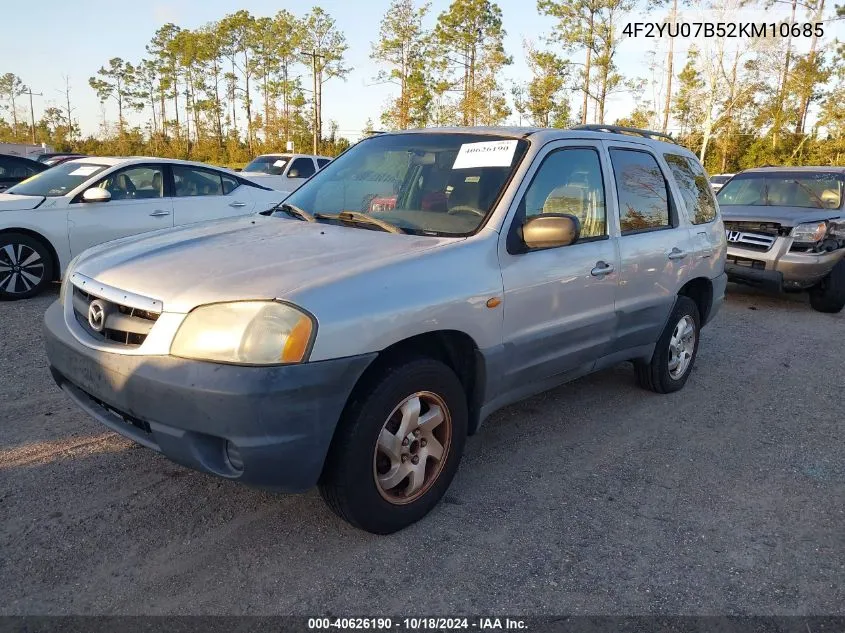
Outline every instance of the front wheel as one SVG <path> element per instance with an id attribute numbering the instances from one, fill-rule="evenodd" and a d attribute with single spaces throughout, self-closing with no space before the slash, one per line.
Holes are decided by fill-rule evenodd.
<path id="1" fill-rule="evenodd" d="M 809 290 L 811 307 L 817 311 L 825 313 L 839 313 L 845 306 L 845 259 L 840 259 L 828 275 L 818 284 Z"/>
<path id="2" fill-rule="evenodd" d="M 417 359 L 398 366 L 390 366 L 357 393 L 349 404 L 333 440 L 319 487 L 322 497 L 337 515 L 357 527 L 373 533 L 386 534 L 397 531 L 421 519 L 436 505 L 448 487 L 458 467 L 465 443 L 468 419 L 466 396 L 458 378 L 447 365 L 432 359 Z"/>
<path id="3" fill-rule="evenodd" d="M 637 361 L 635 367 L 638 383 L 644 388 L 659 393 L 669 393 L 680 390 L 686 383 L 694 363 L 698 350 L 700 327 L 700 317 L 696 302 L 685 296 L 678 296 L 670 318 L 656 346 L 650 362 Z"/>
<path id="4" fill-rule="evenodd" d="M 17 300 L 36 296 L 52 279 L 52 263 L 47 246 L 39 239 L 20 233 L 0 233 L 0 300 Z"/>

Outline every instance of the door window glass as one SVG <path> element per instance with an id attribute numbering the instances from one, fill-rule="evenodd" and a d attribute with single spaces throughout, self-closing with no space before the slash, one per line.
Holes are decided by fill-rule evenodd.
<path id="1" fill-rule="evenodd" d="M 308 178 L 315 173 L 315 169 L 313 161 L 309 158 L 300 157 L 293 161 L 289 170 L 288 175 L 289 178 Z"/>
<path id="2" fill-rule="evenodd" d="M 642 151 L 619 149 L 611 149 L 610 154 L 614 172 L 619 203 L 620 227 L 623 234 L 671 226 L 666 181 L 655 158 L 651 155 Z"/>
<path id="3" fill-rule="evenodd" d="M 579 148 L 556 150 L 545 158 L 527 190 L 521 206 L 526 218 L 547 213 L 570 214 L 578 218 L 581 228 L 580 239 L 600 237 L 606 235 L 606 216 L 605 195 L 599 156 L 595 149 Z"/>
<path id="4" fill-rule="evenodd" d="M 703 224 L 713 221 L 716 217 L 716 206 L 714 197 L 706 175 L 700 164 L 692 158 L 671 153 L 665 153 L 664 157 L 668 164 L 680 189 L 686 207 L 691 215 L 690 220 L 695 224 Z"/>
<path id="5" fill-rule="evenodd" d="M 112 200 L 163 198 L 163 173 L 161 167 L 147 166 L 137 166 L 114 172 L 98 183 L 97 187 L 105 189 L 110 192 Z"/>
<path id="6" fill-rule="evenodd" d="M 182 197 L 209 196 L 223 195 L 224 191 L 221 175 L 212 171 L 178 165 L 173 165 L 173 171 L 175 191 L 175 197 Z"/>
<path id="7" fill-rule="evenodd" d="M 225 196 L 230 193 L 240 186 L 240 181 L 235 178 L 227 176 L 222 176 L 223 192 Z"/>

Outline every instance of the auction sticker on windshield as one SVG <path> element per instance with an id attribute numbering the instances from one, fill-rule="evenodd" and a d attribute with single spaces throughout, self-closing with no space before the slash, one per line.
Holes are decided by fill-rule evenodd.
<path id="1" fill-rule="evenodd" d="M 68 175 L 73 176 L 88 176 L 93 174 L 98 171 L 102 167 L 99 165 L 95 165 L 91 166 L 82 166 L 68 173 Z"/>
<path id="2" fill-rule="evenodd" d="M 517 139 L 501 141 L 481 142 L 462 144 L 454 163 L 452 169 L 461 169 L 481 167 L 506 167 L 510 166 L 518 143 Z"/>

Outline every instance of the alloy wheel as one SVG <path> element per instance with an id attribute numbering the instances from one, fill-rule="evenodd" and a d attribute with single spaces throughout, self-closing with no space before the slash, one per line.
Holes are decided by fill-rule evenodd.
<path id="1" fill-rule="evenodd" d="M 375 482 L 380 495 L 390 503 L 398 505 L 408 504 L 422 497 L 437 480 L 446 462 L 452 439 L 452 422 L 449 410 L 442 398 L 431 392 L 418 392 L 407 397 L 391 412 L 382 428 L 376 446 L 373 463 Z"/>
<path id="2" fill-rule="evenodd" d="M 669 342 L 669 359 L 668 366 L 670 377 L 676 380 L 684 376 L 689 367 L 695 349 L 696 339 L 696 331 L 695 322 L 692 316 L 686 315 L 679 320 L 674 329 Z"/>
<path id="3" fill-rule="evenodd" d="M 43 281 L 45 273 L 45 263 L 41 255 L 34 249 L 26 244 L 12 243 L 0 247 L 0 291 L 4 291 L 10 294 L 22 294 L 28 292 L 37 286 Z"/>

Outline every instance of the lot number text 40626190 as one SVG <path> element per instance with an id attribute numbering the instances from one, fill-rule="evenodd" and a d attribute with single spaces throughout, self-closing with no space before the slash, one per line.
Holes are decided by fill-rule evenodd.
<path id="1" fill-rule="evenodd" d="M 627 24 L 623 29 L 623 35 L 633 38 L 660 38 L 664 37 L 677 38 L 762 38 L 815 37 L 820 38 L 824 36 L 824 24 L 820 22 L 790 23 L 712 22 L 636 22 Z"/>

